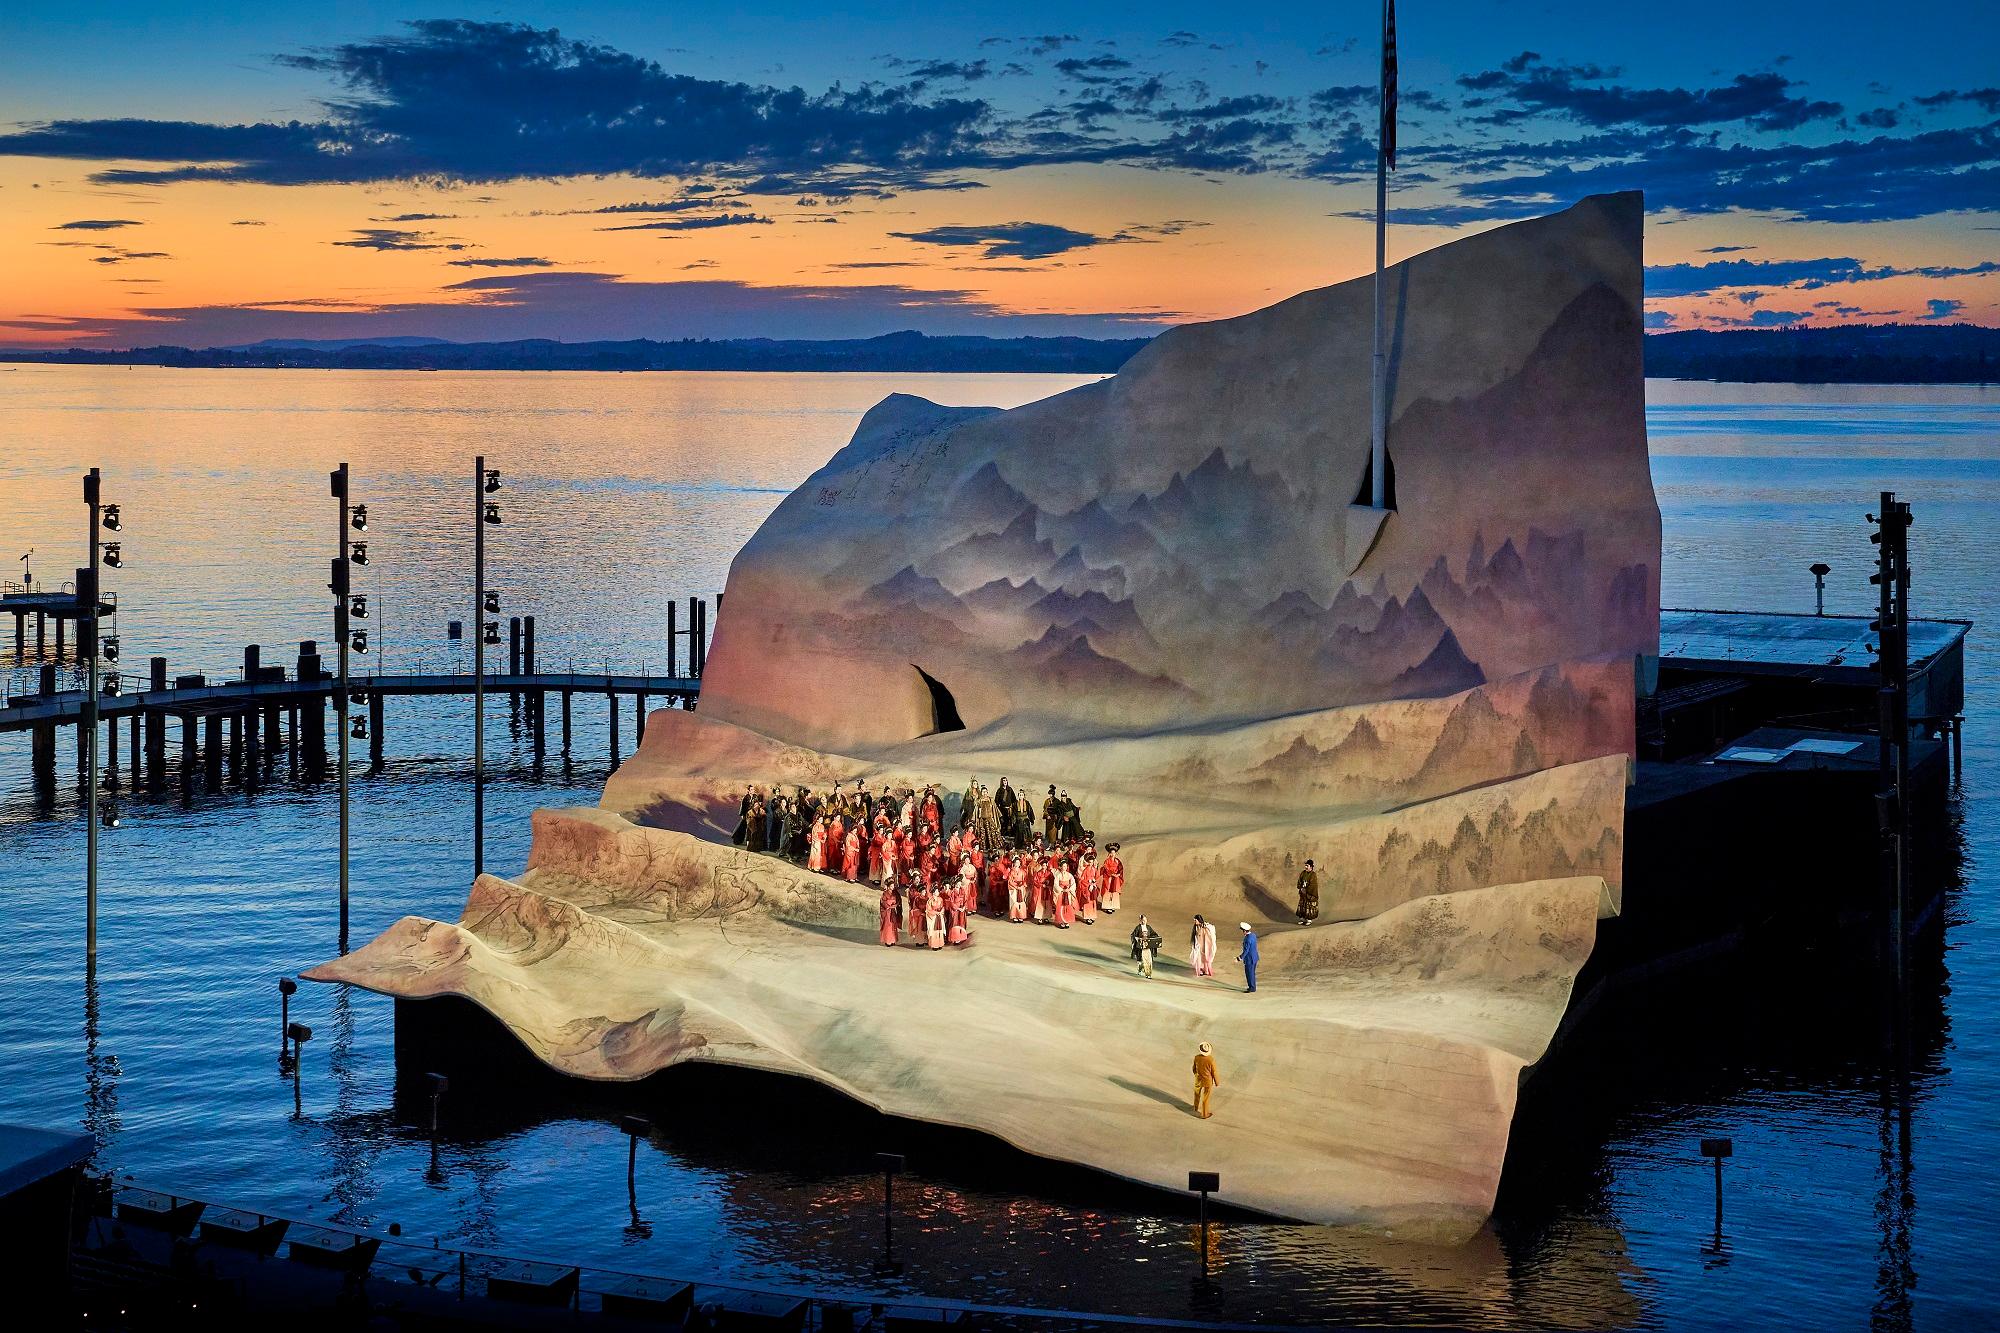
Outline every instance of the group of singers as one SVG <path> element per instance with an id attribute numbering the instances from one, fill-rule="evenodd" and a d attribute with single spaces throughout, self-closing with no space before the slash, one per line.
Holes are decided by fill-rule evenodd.
<path id="1" fill-rule="evenodd" d="M 738 845 L 801 862 L 808 870 L 881 886 L 879 939 L 887 947 L 902 939 L 937 950 L 970 943 L 969 920 L 983 911 L 995 918 L 1067 928 L 1119 910 L 1125 875 L 1117 843 L 1109 844 L 1100 859 L 1093 831 L 1082 827 L 1080 810 L 1065 791 L 1049 787 L 1038 832 L 1029 805 L 1003 778 L 995 791 L 973 780 L 963 794 L 940 798 L 934 786 L 871 793 L 860 784 L 823 795 L 798 786 L 791 797 L 753 787 L 745 790 L 734 840 Z"/>

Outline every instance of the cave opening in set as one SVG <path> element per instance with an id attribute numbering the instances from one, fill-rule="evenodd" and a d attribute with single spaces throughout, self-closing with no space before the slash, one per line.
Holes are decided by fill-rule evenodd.
<path id="1" fill-rule="evenodd" d="M 933 716 L 933 725 L 929 734 L 964 730 L 965 726 L 951 692 L 946 686 L 921 668 L 912 664 L 930 693 Z"/>

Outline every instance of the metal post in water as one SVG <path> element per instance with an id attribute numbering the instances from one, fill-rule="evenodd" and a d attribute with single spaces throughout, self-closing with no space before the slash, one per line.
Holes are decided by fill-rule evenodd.
<path id="1" fill-rule="evenodd" d="M 84 480 L 84 498 L 88 511 L 89 576 L 87 589 L 79 589 L 79 602 L 88 619 L 79 625 L 79 647 L 85 651 L 87 660 L 87 690 L 83 705 L 81 724 L 85 733 L 87 780 L 86 960 L 93 965 L 97 954 L 98 877 L 98 831 L 99 809 L 97 738 L 98 710 L 98 625 L 100 553 L 100 469 L 92 467 Z"/>
<path id="2" fill-rule="evenodd" d="M 474 514 L 475 536 L 475 586 L 473 606 L 474 689 L 475 715 L 473 866 L 475 878 L 483 872 L 483 738 L 484 696 L 483 679 L 485 610 L 484 603 L 485 580 L 484 491 L 486 472 L 484 455 L 475 458 Z"/>
<path id="3" fill-rule="evenodd" d="M 344 462 L 331 474 L 331 486 L 336 505 L 337 542 L 334 568 L 335 600 L 334 629 L 336 641 L 337 679 L 335 699 L 337 750 L 339 952 L 347 952 L 349 920 L 349 738 L 348 709 L 350 572 L 348 535 L 349 527 L 349 465 Z"/>

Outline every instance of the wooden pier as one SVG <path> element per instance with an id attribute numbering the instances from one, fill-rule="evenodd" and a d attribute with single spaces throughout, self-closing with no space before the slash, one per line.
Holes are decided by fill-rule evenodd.
<path id="1" fill-rule="evenodd" d="M 239 678 L 211 681 L 203 673 L 169 677 L 167 659 L 154 656 L 144 688 L 99 695 L 98 711 L 105 724 L 100 754 L 109 783 L 116 784 L 122 766 L 135 786 L 164 791 L 173 722 L 179 721 L 179 781 L 185 794 L 200 780 L 211 790 L 221 787 L 226 772 L 231 784 L 252 788 L 275 778 L 281 765 L 291 778 L 325 776 L 336 679 L 323 667 L 315 641 L 303 641 L 293 670 L 263 663 L 259 646 L 246 647 Z M 504 673 L 488 672 L 483 687 L 508 695 L 539 767 L 547 752 L 546 700 L 557 695 L 560 754 L 567 765 L 571 751 L 573 700 L 580 695 L 606 698 L 612 767 L 620 762 L 622 700 L 632 699 L 634 738 L 643 738 L 644 717 L 650 700 L 692 708 L 699 696 L 699 676 L 536 671 L 523 665 L 529 648 Z M 55 781 L 58 728 L 76 727 L 79 766 L 83 761 L 82 721 L 86 691 L 58 688 L 58 664 L 43 662 L 38 692 L 0 702 L 0 733 L 26 731 L 32 733 L 32 769 L 38 785 Z M 473 694 L 476 679 L 471 674 L 387 673 L 349 678 L 354 709 L 365 701 L 370 772 L 382 770 L 387 697 Z M 121 720 L 129 738 L 122 764 L 119 745 Z"/>

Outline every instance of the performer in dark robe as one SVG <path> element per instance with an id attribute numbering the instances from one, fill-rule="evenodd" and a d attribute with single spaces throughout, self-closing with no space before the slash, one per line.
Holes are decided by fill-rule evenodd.
<path id="1" fill-rule="evenodd" d="M 1314 861 L 1308 858 L 1296 884 L 1297 897 L 1296 912 L 1299 925 L 1307 925 L 1317 919 L 1320 911 L 1319 896 L 1319 881 Z"/>
<path id="2" fill-rule="evenodd" d="M 788 855 L 793 862 L 802 863 L 807 859 L 809 851 L 809 831 L 812 819 L 805 807 L 803 794 L 792 805 L 788 815 Z"/>
<path id="3" fill-rule="evenodd" d="M 741 846 L 745 845 L 747 836 L 749 815 L 753 801 L 753 788 L 746 787 L 740 803 L 739 818 L 732 832 L 732 841 L 734 845 Z"/>
<path id="4" fill-rule="evenodd" d="M 762 851 L 765 845 L 768 810 L 763 798 L 759 797 L 751 805 L 746 822 L 745 846 L 748 850 Z"/>
<path id="5" fill-rule="evenodd" d="M 1057 788 L 1051 784 L 1042 806 L 1043 828 L 1043 838 L 1048 844 L 1053 845 L 1059 841 L 1063 825 L 1063 803 L 1057 798 Z"/>

